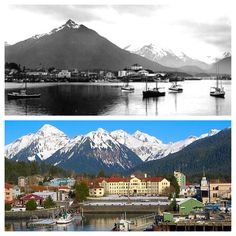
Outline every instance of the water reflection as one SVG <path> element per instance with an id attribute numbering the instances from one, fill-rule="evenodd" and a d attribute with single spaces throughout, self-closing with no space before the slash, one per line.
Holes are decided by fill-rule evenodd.
<path id="1" fill-rule="evenodd" d="M 40 87 L 29 88 L 30 92 L 35 93 L 41 93 L 41 97 L 37 99 L 28 99 L 8 100 L 6 95 L 5 104 L 6 115 L 147 115 L 208 115 L 231 115 L 231 81 L 223 81 L 226 93 L 225 99 L 211 97 L 209 94 L 209 89 L 216 82 L 209 80 L 202 80 L 200 81 L 184 81 L 184 91 L 181 93 L 172 93 L 168 92 L 169 84 L 164 82 L 162 85 L 166 92 L 166 96 L 155 98 L 143 99 L 142 92 L 145 88 L 145 83 L 131 83 L 135 88 L 135 92 L 122 92 L 120 86 L 103 85 L 89 84 L 75 84 L 71 83 L 50 85 L 45 84 Z M 15 91 L 13 89 L 5 91 Z"/>

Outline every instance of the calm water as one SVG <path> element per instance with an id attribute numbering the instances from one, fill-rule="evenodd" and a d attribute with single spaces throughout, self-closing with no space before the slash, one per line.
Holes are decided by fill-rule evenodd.
<path id="1" fill-rule="evenodd" d="M 168 87 L 170 87 L 170 83 L 159 83 L 159 87 L 164 87 L 166 92 L 166 97 L 143 99 L 142 92 L 146 87 L 145 83 L 130 83 L 136 88 L 133 93 L 121 91 L 122 83 L 116 84 L 81 84 L 77 83 L 49 84 L 29 84 L 29 93 L 41 93 L 41 98 L 9 100 L 5 94 L 5 111 L 6 115 L 106 115 L 191 115 L 231 115 L 231 81 L 222 81 L 226 92 L 225 99 L 212 97 L 209 95 L 210 87 L 215 86 L 215 80 L 202 80 L 198 81 L 188 81 L 180 82 L 185 90 L 181 93 L 174 93 L 168 92 Z M 6 94 L 10 91 L 17 91 L 11 87 L 22 86 L 21 84 L 6 83 Z M 149 83 L 149 87 L 155 87 L 155 83 Z"/>
<path id="2" fill-rule="evenodd" d="M 68 224 L 62 225 L 55 225 L 46 227 L 42 227 L 32 228 L 27 227 L 27 221 L 6 221 L 5 224 L 5 231 L 110 231 L 114 227 L 114 223 L 118 221 L 122 216 L 122 214 L 99 214 L 97 215 L 87 215 L 85 216 L 85 220 L 82 221 L 76 220 Z M 139 215 L 128 215 L 127 213 L 127 217 L 134 217 Z"/>

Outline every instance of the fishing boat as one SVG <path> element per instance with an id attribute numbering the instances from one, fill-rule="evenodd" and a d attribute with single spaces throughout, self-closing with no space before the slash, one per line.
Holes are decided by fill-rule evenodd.
<path id="1" fill-rule="evenodd" d="M 174 92 L 183 92 L 183 89 L 181 85 L 177 84 L 177 81 L 175 81 L 175 83 L 174 81 L 169 89 L 169 91 Z"/>
<path id="2" fill-rule="evenodd" d="M 210 96 L 218 97 L 223 98 L 225 97 L 225 93 L 224 89 L 222 85 L 222 79 L 221 82 L 220 86 L 219 84 L 219 76 L 217 71 L 216 82 L 216 87 L 211 87 L 210 92 Z"/>
<path id="3" fill-rule="evenodd" d="M 122 219 L 120 220 L 114 224 L 114 228 L 113 226 L 112 231 L 130 231 L 130 226 L 132 223 L 131 221 L 124 219 Z"/>
<path id="4" fill-rule="evenodd" d="M 10 99 L 17 99 L 32 98 L 38 98 L 42 95 L 40 94 L 29 94 L 27 91 L 27 81 L 25 81 L 25 88 L 20 90 L 19 92 L 9 92 L 7 95 L 9 100 Z"/>
<path id="5" fill-rule="evenodd" d="M 128 77 L 126 82 L 121 88 L 122 91 L 128 91 L 133 92 L 134 91 L 134 87 L 129 85 L 129 80 Z"/>
<path id="6" fill-rule="evenodd" d="M 147 79 L 146 82 L 146 89 L 147 90 L 143 91 L 143 98 L 156 97 L 165 96 L 165 91 L 160 91 L 164 89 L 160 87 L 158 87 L 158 80 L 156 80 L 156 87 L 152 89 L 149 89 L 147 86 Z"/>
<path id="7" fill-rule="evenodd" d="M 56 221 L 57 224 L 66 224 L 72 222 L 73 218 L 71 215 L 72 214 L 67 213 L 63 213 L 63 215 L 57 220 Z"/>

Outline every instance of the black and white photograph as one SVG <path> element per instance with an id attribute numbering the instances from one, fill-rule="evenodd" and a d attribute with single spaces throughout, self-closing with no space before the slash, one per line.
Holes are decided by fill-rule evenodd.
<path id="1" fill-rule="evenodd" d="M 157 116 L 161 115 L 170 116 L 180 115 L 189 116 L 216 116 L 231 115 L 231 20 L 229 16 L 230 4 L 225 4 L 225 1 L 215 1 L 213 5 L 211 1 L 180 1 L 160 1 L 160 4 L 152 5 L 9 5 L 4 13 L 15 17 L 8 18 L 4 34 L 5 46 L 5 115 L 80 115 L 125 116 Z"/>

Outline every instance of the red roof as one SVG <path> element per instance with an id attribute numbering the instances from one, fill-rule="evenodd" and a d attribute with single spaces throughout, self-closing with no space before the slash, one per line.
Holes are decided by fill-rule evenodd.
<path id="1" fill-rule="evenodd" d="M 26 195 L 20 198 L 20 200 L 26 201 L 27 200 L 43 200 L 43 197 L 41 197 L 37 195 L 33 194 L 28 194 L 30 195 Z"/>
<path id="2" fill-rule="evenodd" d="M 150 182 L 160 182 L 165 178 L 161 177 L 150 177 L 142 179 L 143 181 Z"/>

